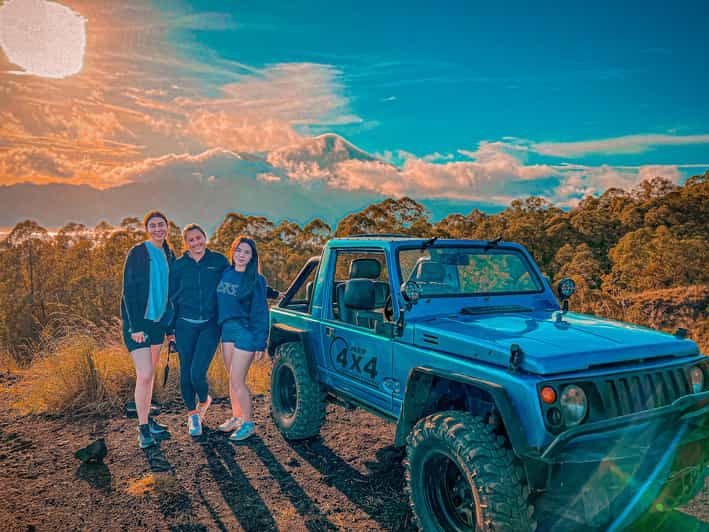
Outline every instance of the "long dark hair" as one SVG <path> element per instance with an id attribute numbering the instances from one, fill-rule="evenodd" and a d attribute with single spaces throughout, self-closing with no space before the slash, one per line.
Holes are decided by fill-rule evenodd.
<path id="1" fill-rule="evenodd" d="M 250 246 L 252 253 L 251 259 L 248 263 L 236 295 L 237 298 L 242 299 L 252 294 L 254 288 L 258 280 L 258 276 L 261 272 L 260 262 L 258 252 L 254 240 L 244 235 L 239 235 L 233 242 L 230 248 L 229 255 L 229 261 L 233 269 L 234 266 L 234 254 L 240 244 L 245 243 Z"/>

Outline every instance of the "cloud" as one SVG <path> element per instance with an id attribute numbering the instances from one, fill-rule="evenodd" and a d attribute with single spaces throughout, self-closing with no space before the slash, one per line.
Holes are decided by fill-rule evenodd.
<path id="1" fill-rule="evenodd" d="M 645 165 L 638 168 L 638 181 L 648 180 L 657 176 L 661 176 L 671 180 L 675 183 L 678 183 L 682 177 L 682 176 L 677 165 Z"/>
<path id="2" fill-rule="evenodd" d="M 575 157 L 596 154 L 635 154 L 647 151 L 653 147 L 662 146 L 700 144 L 709 144 L 709 134 L 691 135 L 684 136 L 660 134 L 640 134 L 595 140 L 568 142 L 543 142 L 535 143 L 530 141 L 530 149 L 538 154 L 559 157 Z"/>
<path id="3" fill-rule="evenodd" d="M 437 198 L 503 201 L 535 189 L 537 180 L 551 180 L 556 183 L 557 170 L 549 165 L 527 165 L 505 150 L 500 143 L 481 142 L 477 150 L 462 152 L 473 161 L 453 161 L 440 164 L 409 155 L 404 161 L 402 169 L 381 162 L 349 161 L 339 164 L 335 170 L 336 178 L 330 183 L 336 187 L 351 190 L 363 189 L 399 197 L 405 195 L 421 198 Z"/>
<path id="4" fill-rule="evenodd" d="M 313 63 L 284 63 L 255 67 L 217 57 L 214 52 L 192 42 L 174 43 L 168 39 L 170 29 L 235 29 L 237 25 L 232 18 L 213 13 L 202 16 L 177 8 L 167 15 L 139 2 L 97 4 L 87 0 L 74 0 L 71 6 L 88 19 L 86 27 L 88 43 L 83 69 L 79 75 L 59 81 L 24 76 L 20 82 L 9 71 L 14 68 L 0 55 L 0 144 L 20 148 L 41 148 L 57 153 L 73 164 L 71 183 L 86 183 L 102 187 L 118 184 L 117 178 L 131 175 L 133 166 L 172 153 L 199 153 L 216 147 L 238 152 L 266 152 L 301 141 L 314 129 L 338 126 L 362 126 L 366 123 L 351 111 L 342 83 L 342 72 L 333 66 Z M 47 173 L 2 174 L 2 182 L 11 183 L 26 179 L 44 182 L 64 180 L 66 172 L 60 167 L 51 170 L 45 161 L 37 161 L 33 170 L 47 169 Z M 7 163 L 6 171 L 16 171 L 20 166 Z"/>
<path id="5" fill-rule="evenodd" d="M 39 176 L 47 176 L 65 179 L 74 175 L 70 161 L 64 156 L 47 149 L 29 147 L 31 148 L 14 148 L 0 153 L 0 176 L 14 176 L 20 179 L 30 179 Z"/>

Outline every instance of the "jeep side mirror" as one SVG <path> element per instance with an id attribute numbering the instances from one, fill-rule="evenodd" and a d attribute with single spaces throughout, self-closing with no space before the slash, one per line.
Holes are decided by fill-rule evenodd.
<path id="1" fill-rule="evenodd" d="M 564 278 L 560 280 L 557 286 L 557 293 L 559 298 L 562 302 L 562 307 L 564 312 L 568 311 L 568 299 L 574 294 L 576 289 L 574 281 L 570 278 Z"/>
<path id="2" fill-rule="evenodd" d="M 411 280 L 406 282 L 401 285 L 401 293 L 409 308 L 418 302 L 420 298 L 421 294 L 421 289 L 420 285 L 416 282 Z"/>

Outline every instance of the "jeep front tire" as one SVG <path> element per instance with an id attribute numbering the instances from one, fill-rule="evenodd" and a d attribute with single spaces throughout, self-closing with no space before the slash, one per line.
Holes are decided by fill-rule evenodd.
<path id="1" fill-rule="evenodd" d="M 296 440 L 309 438 L 317 435 L 324 420 L 326 403 L 323 389 L 319 382 L 312 378 L 303 346 L 300 342 L 287 342 L 277 347 L 271 373 L 271 412 L 275 423 L 283 435 L 288 439 Z"/>
<path id="2" fill-rule="evenodd" d="M 414 517 L 421 530 L 430 531 L 528 531 L 536 529 L 536 522 L 532 519 L 533 507 L 528 502 L 529 492 L 523 477 L 522 469 L 512 451 L 505 447 L 505 438 L 494 433 L 492 427 L 481 418 L 461 411 L 444 411 L 424 418 L 417 422 L 407 439 L 407 457 L 405 463 L 406 487 Z"/>

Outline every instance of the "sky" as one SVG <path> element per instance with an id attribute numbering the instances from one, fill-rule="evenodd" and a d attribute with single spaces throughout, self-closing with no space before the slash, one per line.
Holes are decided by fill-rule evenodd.
<path id="1" fill-rule="evenodd" d="M 258 203 L 240 207 L 268 213 L 269 192 L 292 194 L 299 213 L 348 198 L 362 202 L 388 196 L 454 202 L 459 205 L 505 206 L 513 199 L 537 194 L 562 207 L 572 207 L 587 194 L 599 194 L 611 187 L 630 188 L 658 174 L 678 182 L 709 169 L 709 61 L 706 40 L 709 6 L 706 2 L 499 2 L 334 2 L 302 1 L 116 2 L 105 0 L 0 0 L 0 185 L 19 187 L 21 183 L 62 185 L 52 193 L 62 195 L 62 186 L 84 184 L 113 193 L 135 184 L 153 184 L 167 196 L 175 189 L 208 205 L 216 183 L 222 183 L 221 193 L 238 195 L 246 187 L 259 187 Z M 352 210 L 359 204 L 353 200 L 340 206 Z"/>

